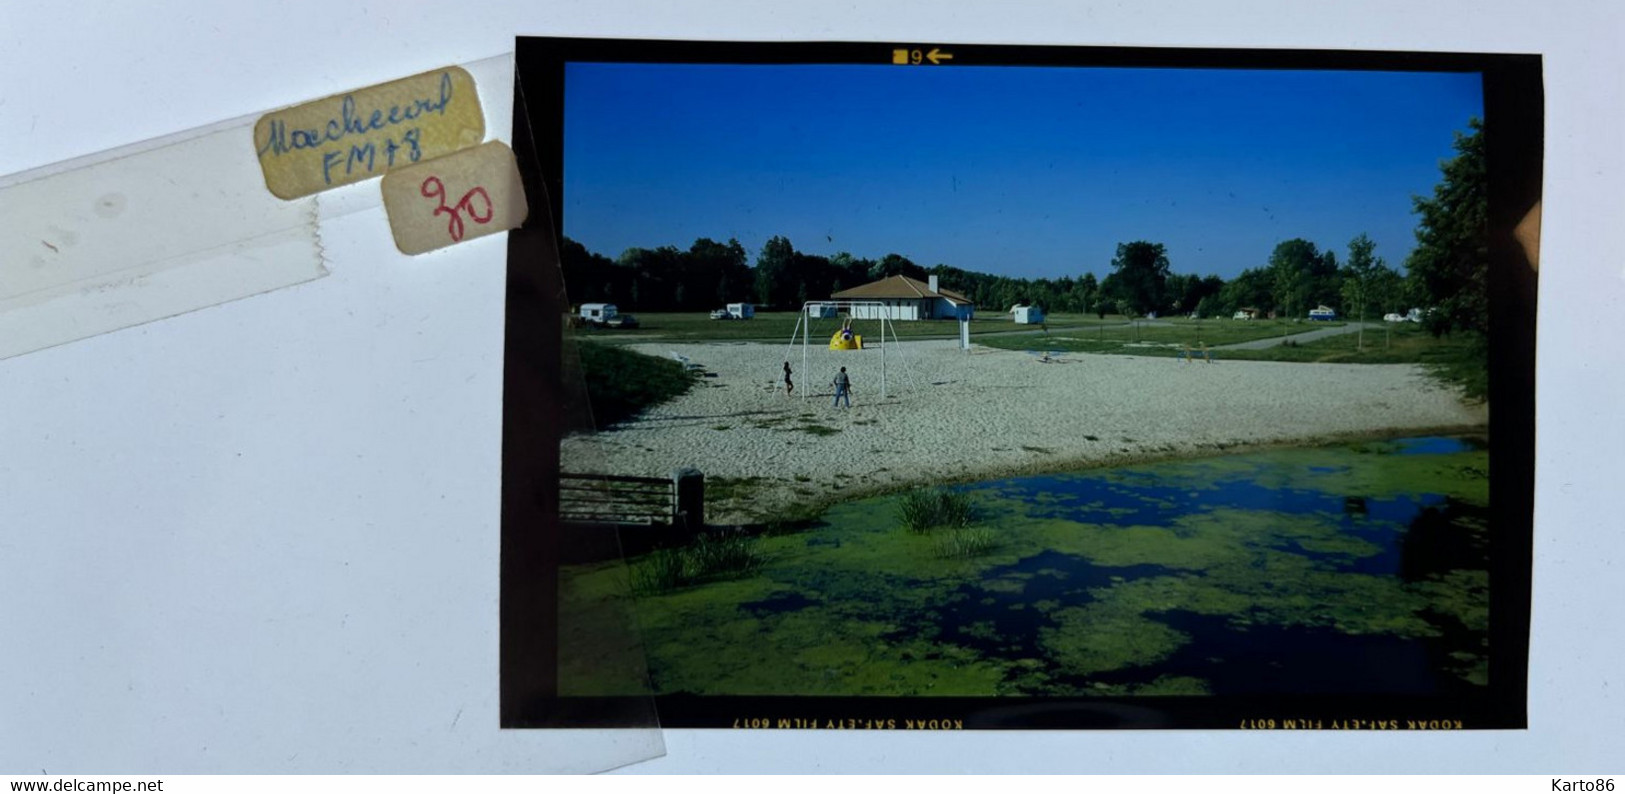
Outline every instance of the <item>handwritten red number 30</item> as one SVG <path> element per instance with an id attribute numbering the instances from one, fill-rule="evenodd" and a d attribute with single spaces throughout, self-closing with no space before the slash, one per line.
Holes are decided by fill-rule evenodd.
<path id="1" fill-rule="evenodd" d="M 475 223 L 482 224 L 490 222 L 494 214 L 494 206 L 484 187 L 476 187 L 469 191 L 453 206 L 447 207 L 445 188 L 440 179 L 431 175 L 420 185 L 420 193 L 426 198 L 438 198 L 439 206 L 433 211 L 435 216 L 445 213 L 450 216 L 448 223 L 448 232 L 453 242 L 460 242 L 464 235 L 464 223 L 462 215 L 465 211 Z M 476 196 L 483 202 L 483 213 L 475 207 L 474 200 Z"/>

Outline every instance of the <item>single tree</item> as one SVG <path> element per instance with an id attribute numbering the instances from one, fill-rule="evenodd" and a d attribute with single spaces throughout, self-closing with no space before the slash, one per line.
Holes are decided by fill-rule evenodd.
<path id="1" fill-rule="evenodd" d="M 1417 297 L 1424 302 L 1424 324 L 1435 336 L 1457 331 L 1470 332 L 1482 340 L 1488 337 L 1489 317 L 1487 286 L 1488 270 L 1488 223 L 1487 172 L 1482 122 L 1473 117 L 1466 135 L 1456 132 L 1454 141 L 1455 157 L 1441 164 L 1442 180 L 1434 189 L 1432 198 L 1413 197 L 1414 211 L 1420 216 L 1416 232 L 1417 243 L 1405 264 Z"/>
<path id="2" fill-rule="evenodd" d="M 1372 278 L 1369 290 L 1373 300 L 1377 305 L 1379 313 L 1384 314 L 1385 342 L 1385 349 L 1391 346 L 1391 330 L 1393 323 L 1385 321 L 1388 313 L 1402 313 L 1403 305 L 1406 289 L 1403 277 L 1391 267 L 1384 266 L 1377 269 Z"/>
<path id="3" fill-rule="evenodd" d="M 755 284 L 758 303 L 768 306 L 788 303 L 793 295 L 794 285 L 790 283 L 790 268 L 796 251 L 790 241 L 782 236 L 774 236 L 765 243 L 757 259 L 755 271 Z"/>
<path id="4" fill-rule="evenodd" d="M 1100 291 L 1100 286 L 1093 272 L 1087 272 L 1077 281 L 1075 288 L 1080 297 L 1078 310 L 1083 313 L 1089 313 L 1093 304 L 1097 302 Z"/>
<path id="5" fill-rule="evenodd" d="M 1114 271 L 1109 278 L 1116 277 L 1119 291 L 1117 297 L 1128 302 L 1136 315 L 1165 308 L 1170 265 L 1165 248 L 1162 244 L 1143 241 L 1118 244 L 1116 254 L 1111 263 Z"/>
<path id="6" fill-rule="evenodd" d="M 1370 301 L 1378 272 L 1386 268 L 1381 259 L 1374 256 L 1375 243 L 1363 232 L 1350 242 L 1348 259 L 1343 268 L 1342 293 L 1345 314 L 1355 314 L 1359 323 L 1357 334 L 1357 349 L 1363 352 L 1363 335 L 1365 311 Z"/>
<path id="7" fill-rule="evenodd" d="M 1299 238 L 1280 242 L 1270 254 L 1268 267 L 1271 283 L 1271 290 L 1275 305 L 1287 317 L 1296 318 L 1315 290 L 1316 280 L 1326 261 L 1312 242 Z"/>

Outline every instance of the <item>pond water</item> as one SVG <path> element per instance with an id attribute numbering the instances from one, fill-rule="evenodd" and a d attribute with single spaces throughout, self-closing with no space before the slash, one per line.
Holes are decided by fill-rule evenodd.
<path id="1" fill-rule="evenodd" d="M 972 499 L 985 548 L 965 556 L 947 528 L 916 535 L 902 528 L 896 495 L 832 507 L 812 529 L 754 541 L 763 564 L 751 574 L 642 595 L 636 607 L 656 691 L 741 695 L 1333 694 L 1352 693 L 1454 694 L 1483 687 L 1488 677 L 1488 446 L 1482 439 L 1429 437 L 1284 450 L 991 481 L 953 488 Z M 608 568 L 567 571 L 560 618 L 613 586 Z M 606 695 L 615 687 L 565 659 L 563 692 Z"/>

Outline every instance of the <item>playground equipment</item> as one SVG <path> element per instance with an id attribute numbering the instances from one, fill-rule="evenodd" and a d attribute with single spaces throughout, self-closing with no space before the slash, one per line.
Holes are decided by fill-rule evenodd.
<path id="1" fill-rule="evenodd" d="M 1209 364 L 1213 364 L 1213 358 L 1211 349 L 1205 344 L 1201 344 L 1198 349 L 1193 349 L 1188 343 L 1178 354 L 1178 358 L 1187 364 L 1197 358 L 1203 359 Z"/>
<path id="2" fill-rule="evenodd" d="M 830 310 L 844 310 L 850 313 L 852 307 L 890 307 L 886 302 L 877 300 L 806 301 L 803 305 L 789 344 L 793 348 L 799 337 L 802 347 L 802 372 L 809 372 L 809 355 L 811 324 L 820 317 L 827 317 Z M 888 338 L 895 344 L 897 340 L 895 328 L 887 312 L 881 311 L 876 319 L 879 327 L 878 347 L 880 354 L 880 397 L 887 397 L 887 374 L 888 358 L 897 354 L 888 352 Z M 866 350 L 862 336 L 852 330 L 852 319 L 848 317 L 844 320 L 841 328 L 829 339 L 828 350 L 837 352 Z M 810 389 L 802 392 L 802 399 L 808 398 Z"/>
<path id="3" fill-rule="evenodd" d="M 861 336 L 854 333 L 851 328 L 851 320 L 847 319 L 842 328 L 831 337 L 829 344 L 829 350 L 836 351 L 859 350 L 863 349 Z"/>

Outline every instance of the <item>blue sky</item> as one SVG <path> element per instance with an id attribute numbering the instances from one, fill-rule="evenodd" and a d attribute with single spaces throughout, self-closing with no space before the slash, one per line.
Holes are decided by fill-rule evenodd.
<path id="1" fill-rule="evenodd" d="M 689 246 L 697 237 L 738 238 L 754 258 L 769 237 L 783 234 L 801 251 L 825 256 L 842 251 L 877 259 L 893 251 L 916 261 L 1029 278 L 1108 274 L 1117 243 L 1143 239 L 1166 244 L 1174 272 L 1231 276 L 1264 263 L 1277 242 L 1299 236 L 1344 255 L 1349 239 L 1364 231 L 1378 244 L 1376 253 L 1398 268 L 1415 243 L 1411 196 L 1431 194 L 1441 160 L 1452 156 L 1452 133 L 1483 112 L 1479 74 L 859 65 L 752 66 L 732 65 L 570 64 L 566 76 L 564 232 L 592 250 L 614 258 L 627 247 Z"/>

